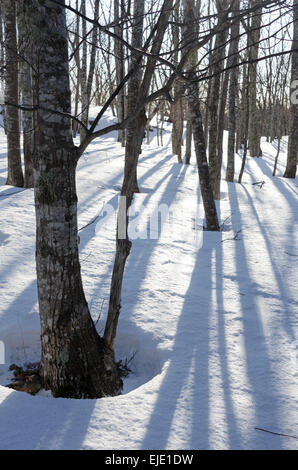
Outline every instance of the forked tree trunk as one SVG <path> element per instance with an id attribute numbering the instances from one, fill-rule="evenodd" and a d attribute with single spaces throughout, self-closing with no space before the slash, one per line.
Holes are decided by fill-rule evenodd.
<path id="1" fill-rule="evenodd" d="M 283 177 L 291 178 L 295 178 L 296 174 L 298 159 L 298 110 L 297 95 L 298 73 L 298 2 L 294 0 L 293 4 L 294 12 L 294 26 L 293 41 L 292 50 L 293 48 L 292 57 L 292 69 L 291 76 L 292 90 L 295 90 L 294 97 L 292 95 L 291 112 L 291 123 L 289 139 L 288 145 L 288 149 L 287 166 Z M 292 101 L 295 99 L 296 102 Z"/>
<path id="2" fill-rule="evenodd" d="M 37 145 L 34 164 L 35 201 L 37 230 L 36 243 L 36 256 L 39 306 L 40 311 L 42 352 L 41 367 L 45 388 L 50 389 L 55 397 L 92 398 L 117 394 L 122 386 L 112 352 L 108 350 L 97 333 L 89 312 L 82 285 L 80 270 L 77 236 L 77 199 L 75 181 L 75 175 L 78 153 L 72 142 L 70 118 L 39 109 L 37 117 Z M 63 113 L 70 113 L 70 95 L 68 65 L 68 57 L 64 0 L 58 5 L 48 0 L 30 0 L 26 3 L 31 21 L 31 36 L 34 43 L 40 45 L 38 52 L 40 60 L 38 97 L 40 106 Z"/>
<path id="3" fill-rule="evenodd" d="M 5 81 L 5 102 L 10 104 L 5 106 L 5 116 L 7 141 L 8 174 L 6 184 L 21 187 L 24 185 L 24 181 L 21 163 L 20 140 L 20 132 L 19 111 L 17 107 L 12 105 L 17 105 L 19 100 L 18 73 L 17 41 L 16 32 L 16 4 L 15 0 L 5 0 L 4 4 L 5 18 L 5 44 L 6 58 Z"/>

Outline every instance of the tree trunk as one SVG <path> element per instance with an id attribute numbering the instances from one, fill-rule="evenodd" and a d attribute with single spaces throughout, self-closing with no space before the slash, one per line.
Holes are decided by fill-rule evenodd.
<path id="1" fill-rule="evenodd" d="M 293 48 L 292 57 L 292 64 L 291 81 L 292 87 L 296 90 L 292 97 L 291 110 L 291 123 L 288 147 L 287 166 L 283 177 L 290 178 L 295 178 L 298 160 L 298 99 L 297 95 L 298 73 L 298 2 L 294 0 L 293 6 L 294 10 L 294 28 L 293 41 L 292 50 Z"/>
<path id="2" fill-rule="evenodd" d="M 261 138 L 260 129 L 260 123 L 258 118 L 257 101 L 257 63 L 255 62 L 251 62 L 249 88 L 250 88 L 249 95 L 249 107 L 250 111 L 249 118 L 249 131 L 248 135 L 250 156 L 254 157 L 258 157 L 262 155 L 260 143 Z M 262 8 L 261 8 L 253 12 L 253 15 L 249 35 L 249 49 L 250 61 L 255 61 L 258 57 L 260 36 L 261 34 L 262 12 Z M 254 6 L 261 2 L 259 0 L 251 0 L 251 6 Z"/>
<path id="3" fill-rule="evenodd" d="M 80 71 L 81 96 L 81 120 L 85 127 L 88 123 L 88 117 L 87 110 L 88 106 L 87 95 L 87 41 L 83 39 L 82 48 L 82 61 Z M 87 31 L 86 19 L 82 17 L 82 38 L 85 38 Z M 80 142 L 82 143 L 86 135 L 86 131 L 82 125 L 80 128 Z M 85 0 L 81 0 L 81 11 L 82 15 L 86 16 L 86 4 Z"/>
<path id="4" fill-rule="evenodd" d="M 238 52 L 239 39 L 240 21 L 233 24 L 231 30 L 232 42 L 231 53 L 233 56 L 231 62 L 232 69 L 230 73 L 229 96 L 228 100 L 229 102 L 228 128 L 229 132 L 228 139 L 228 152 L 227 156 L 226 179 L 229 183 L 234 181 L 235 165 L 235 156 L 236 134 L 236 105 L 238 90 L 238 81 L 239 71 L 237 65 L 238 61 L 237 50 Z M 236 11 L 239 10 L 240 5 L 240 1 L 237 0 L 234 7 Z"/>
<path id="5" fill-rule="evenodd" d="M 12 105 L 17 105 L 19 101 L 18 80 L 18 65 L 17 50 L 16 27 L 16 4 L 15 0 L 5 0 L 5 37 L 6 59 L 5 82 L 5 102 L 11 104 L 6 104 L 5 111 L 7 142 L 8 174 L 6 184 L 21 187 L 24 185 L 24 181 L 21 163 L 20 140 L 20 132 L 19 111 L 17 107 Z"/>
<path id="6" fill-rule="evenodd" d="M 128 237 L 128 228 L 129 218 L 127 212 L 131 205 L 137 185 L 136 172 L 138 157 L 141 146 L 143 134 L 146 124 L 145 110 L 143 109 L 127 128 L 124 177 L 122 186 L 120 203 L 118 211 L 118 216 L 116 242 L 116 253 L 113 270 L 111 285 L 108 316 L 104 334 L 105 343 L 109 349 L 113 349 L 121 305 L 121 294 L 124 271 L 126 261 L 131 249 L 131 242 Z M 133 113 L 136 105 L 135 96 L 135 90 L 139 89 L 137 102 L 147 96 L 154 71 L 156 59 L 152 58 L 148 58 L 144 75 L 141 85 L 137 88 L 133 85 L 139 83 L 138 74 L 133 75 L 128 86 L 129 95 L 128 98 L 129 105 L 128 114 Z M 151 50 L 152 57 L 156 57 L 159 53 L 168 22 L 173 0 L 164 0 L 160 15 L 157 24 L 156 31 Z M 140 22 L 143 17 L 138 9 L 142 7 L 141 2 L 136 2 L 135 7 L 134 18 Z M 137 28 L 134 32 L 137 36 Z M 136 62 L 138 55 L 135 55 Z M 143 27 L 139 24 L 139 28 Z"/>
<path id="7" fill-rule="evenodd" d="M 223 62 L 225 51 L 225 44 L 227 36 L 227 31 L 223 30 L 216 35 L 213 58 L 214 65 L 212 71 L 216 74 L 213 78 L 211 87 L 209 109 L 209 168 L 211 181 L 214 197 L 216 199 L 220 199 L 220 177 L 221 165 L 219 161 L 218 144 L 218 127 L 220 95 L 221 71 L 223 68 L 224 62 Z M 223 24 L 226 14 L 227 0 L 216 0 L 218 15 L 218 24 Z"/>
<path id="8" fill-rule="evenodd" d="M 39 306 L 40 310 L 42 351 L 41 368 L 45 388 L 50 389 L 55 397 L 92 398 L 118 394 L 121 387 L 121 381 L 113 357 L 113 353 L 106 348 L 103 341 L 98 335 L 90 315 L 82 286 L 77 239 L 77 199 L 75 183 L 75 175 L 78 153 L 72 141 L 70 118 L 62 115 L 39 110 L 37 114 L 37 146 L 34 161 L 35 202 L 37 231 L 36 244 L 36 256 Z M 70 94 L 68 68 L 68 56 L 64 0 L 58 5 L 48 0 L 31 0 L 26 2 L 31 20 L 31 38 L 39 46 L 39 87 L 38 94 L 40 106 L 63 113 L 70 113 Z"/>
<path id="9" fill-rule="evenodd" d="M 123 44 L 115 39 L 114 51 L 115 55 L 116 75 L 116 83 L 117 87 L 123 80 L 124 76 L 124 48 Z M 114 16 L 115 26 L 114 30 L 118 37 L 123 37 L 123 23 L 119 24 L 121 18 L 122 22 L 124 18 L 124 7 L 123 0 L 121 0 L 121 14 L 119 14 L 120 0 L 114 0 Z M 116 105 L 117 117 L 119 122 L 123 121 L 125 116 L 125 105 L 124 101 L 125 97 L 125 86 L 123 86 L 116 99 Z M 118 140 L 122 145 L 123 148 L 125 145 L 125 129 L 118 129 Z"/>
<path id="10" fill-rule="evenodd" d="M 178 163 L 182 163 L 182 149 L 181 149 L 183 142 L 183 113 L 182 102 L 180 94 L 181 90 L 181 82 L 177 78 L 174 83 L 173 91 L 174 101 L 171 106 L 172 135 L 172 151 L 174 155 L 177 155 Z M 178 63 L 179 51 L 179 29 L 174 23 L 172 26 L 172 36 L 174 52 L 174 58 L 175 63 Z M 177 0 L 174 9 L 173 14 L 173 18 L 174 22 L 179 22 L 179 10 L 180 0 Z"/>
<path id="11" fill-rule="evenodd" d="M 19 67 L 19 82 L 21 97 L 21 102 L 23 106 L 33 107 L 33 85 L 31 67 L 34 66 L 33 61 L 33 57 L 30 53 L 30 45 L 28 40 L 30 33 L 24 7 L 24 0 L 19 0 L 17 6 L 18 27 L 19 39 L 19 52 L 20 56 Z M 24 176 L 24 186 L 27 188 L 33 188 L 34 184 L 33 173 L 33 156 L 34 134 L 34 124 L 32 111 L 23 111 L 22 112 L 23 138 L 23 143 L 24 165 L 25 169 Z"/>
<path id="12" fill-rule="evenodd" d="M 186 130 L 185 157 L 185 164 L 189 165 L 190 164 L 191 154 L 192 133 L 192 128 L 191 117 L 189 109 L 187 109 L 187 121 Z"/>
<path id="13" fill-rule="evenodd" d="M 204 132 L 200 107 L 199 97 L 197 85 L 195 80 L 196 76 L 194 70 L 195 58 L 197 54 L 196 50 L 193 50 L 186 65 L 186 72 L 190 81 L 187 91 L 187 98 L 192 126 L 195 150 L 200 184 L 200 189 L 202 197 L 206 220 L 207 230 L 214 231 L 219 231 L 219 226 L 215 202 L 214 200 L 208 165 Z M 184 28 L 187 32 L 185 39 L 189 38 L 186 44 L 195 36 L 194 20 L 194 6 L 192 0 L 183 0 L 184 16 Z"/>

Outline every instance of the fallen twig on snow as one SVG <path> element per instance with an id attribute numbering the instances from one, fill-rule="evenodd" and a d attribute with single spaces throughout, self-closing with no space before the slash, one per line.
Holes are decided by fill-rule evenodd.
<path id="1" fill-rule="evenodd" d="M 265 183 L 265 181 L 260 181 L 258 182 L 252 183 L 252 185 L 259 185 L 260 190 Z"/>
<path id="2" fill-rule="evenodd" d="M 222 240 L 221 242 L 223 242 L 229 240 L 240 240 L 242 239 L 238 237 L 239 233 L 241 233 L 242 230 L 240 230 L 242 229 L 238 230 L 235 234 L 233 238 L 227 238 Z"/>
<path id="3" fill-rule="evenodd" d="M 254 428 L 254 429 L 269 433 L 275 435 L 283 436 L 285 437 L 289 437 L 294 439 L 298 439 L 298 437 L 286 434 L 274 432 L 261 428 L 257 427 Z"/>

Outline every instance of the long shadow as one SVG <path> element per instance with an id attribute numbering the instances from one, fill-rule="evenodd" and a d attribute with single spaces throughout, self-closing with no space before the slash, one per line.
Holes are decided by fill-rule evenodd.
<path id="1" fill-rule="evenodd" d="M 125 292 L 125 287 L 126 283 L 133 282 L 136 294 L 136 296 L 143 279 L 145 278 L 149 262 L 158 243 L 158 238 L 152 239 L 148 238 L 145 240 L 134 240 L 133 242 L 131 255 L 128 259 L 127 268 L 127 272 L 124 281 L 123 291 Z M 174 164 L 166 174 L 161 179 L 158 183 L 158 187 L 165 181 L 167 180 L 166 188 L 165 186 L 162 196 L 158 201 L 158 205 L 166 204 L 169 208 L 175 197 L 177 191 L 185 176 L 187 169 L 186 165 L 182 166 L 179 164 Z M 143 206 L 146 207 L 152 195 L 153 194 L 148 193 L 143 202 Z M 137 278 L 135 278 L 135 273 L 138 272 Z M 173 188 L 174 189 L 168 192 L 169 188 Z M 179 180 L 176 178 L 179 174 Z"/>
<path id="2" fill-rule="evenodd" d="M 98 298 L 105 302 L 105 310 L 107 309 L 111 274 L 113 268 L 114 256 L 107 265 L 104 273 L 101 273 L 98 279 L 93 285 L 92 289 L 93 293 L 90 298 L 89 305 L 94 317 L 98 317 L 98 312 L 94 311 L 94 307 L 99 309 Z M 81 263 L 84 264 L 84 259 L 88 258 L 91 253 L 84 253 L 85 248 L 96 234 L 95 233 L 95 227 L 97 223 L 100 223 L 101 218 L 105 217 L 105 224 L 109 223 L 112 213 L 108 214 L 103 212 L 96 222 L 80 232 L 80 253 Z M 154 193 L 154 189 L 159 187 L 163 182 L 169 179 L 169 185 L 173 184 L 177 171 L 183 170 L 180 174 L 181 182 L 186 170 L 181 165 L 173 164 L 167 172 L 155 183 L 155 187 L 148 193 L 143 204 L 146 206 Z M 141 259 L 144 254 L 136 255 L 134 248 L 134 244 L 137 240 L 133 244 L 133 249 L 129 259 L 134 258 L 132 271 L 135 272 L 139 261 L 142 265 Z M 151 175 L 153 175 L 155 166 L 151 168 L 139 178 L 140 187 Z M 118 200 L 119 193 L 116 193 L 107 203 L 112 206 L 117 214 Z M 124 278 L 124 285 L 123 289 L 125 292 L 125 280 L 127 276 L 130 277 L 130 262 L 129 260 Z M 98 328 L 100 332 L 103 328 L 102 324 L 105 318 L 101 316 Z M 146 240 L 145 243 L 149 255 L 151 252 L 149 245 L 152 240 Z M 164 160 L 168 160 L 171 156 L 167 156 Z M 132 282 L 135 286 L 136 279 Z M 156 165 L 162 165 L 162 161 Z M 100 230 L 99 228 L 98 236 L 100 236 Z M 154 242 L 153 247 L 157 241 L 155 239 Z M 82 273 L 84 270 L 84 265 L 82 267 Z M 143 264 L 140 271 L 144 268 Z M 106 279 L 108 276 L 108 282 Z"/>
<path id="3" fill-rule="evenodd" d="M 0 403 L 0 434 L 2 437 L 0 440 L 0 448 L 3 450 L 38 450 L 47 449 L 54 450 L 81 449 L 86 435 L 96 400 L 79 400 L 51 399 L 43 397 L 32 397 L 22 392 L 12 392 Z M 28 426 L 30 426 L 30 431 L 28 434 Z"/>
<path id="4" fill-rule="evenodd" d="M 274 430 L 279 430 L 280 423 L 281 401 L 275 388 L 274 375 L 268 349 L 267 339 L 265 335 L 261 318 L 261 313 L 255 297 L 244 295 L 240 295 L 243 333 L 246 359 L 246 368 L 248 379 L 251 389 L 255 418 L 254 427 L 268 428 Z M 236 274 L 240 292 L 245 293 L 250 279 L 250 272 L 248 266 L 246 249 L 243 240 L 240 239 L 235 241 Z M 230 203 L 231 207 L 237 210 L 232 212 L 232 222 L 238 223 L 241 222 L 241 210 L 239 206 L 237 192 L 234 184 L 228 184 Z M 253 434 L 257 432 L 253 430 L 247 437 L 247 445 L 249 449 L 256 448 L 256 438 Z M 275 436 L 274 443 L 275 447 L 282 448 L 283 441 L 281 436 Z M 261 449 L 266 447 L 266 439 L 264 435 Z M 235 211 L 240 219 L 235 221 L 236 216 Z M 268 442 L 273 443 L 268 438 Z"/>
<path id="5" fill-rule="evenodd" d="M 215 252 L 216 289 L 218 336 L 219 360 L 221 371 L 221 376 L 223 391 L 223 396 L 225 408 L 225 412 L 227 417 L 226 421 L 227 433 L 227 444 L 229 449 L 239 449 L 242 447 L 240 427 L 236 417 L 235 405 L 232 396 L 232 377 L 231 379 L 228 365 L 230 352 L 228 343 L 229 337 L 226 326 L 225 319 L 226 314 L 230 314 L 226 310 L 224 303 L 223 268 L 223 243 L 218 243 Z"/>
<path id="6" fill-rule="evenodd" d="M 101 198 L 101 192 L 96 185 L 95 191 L 89 197 L 84 199 L 80 199 L 78 206 L 79 213 L 82 213 L 86 207 L 90 205 L 91 201 Z M 174 157 L 172 155 L 168 155 L 162 159 L 150 168 L 146 173 L 147 177 L 151 176 L 153 174 L 169 160 L 170 160 Z M 105 183 L 105 188 L 113 188 L 116 183 L 120 184 L 119 183 L 119 179 L 123 174 L 123 168 L 118 172 L 111 178 Z M 145 180 L 145 176 L 139 179 L 140 184 Z M 145 160 L 143 159 L 151 158 L 153 154 L 151 156 L 142 158 L 141 163 Z M 140 186 L 140 190 L 142 193 L 142 189 Z M 120 192 L 120 185 L 119 190 Z"/>
<path id="7" fill-rule="evenodd" d="M 285 285 L 283 277 L 280 273 L 279 268 L 272 254 L 273 250 L 270 240 L 270 237 L 267 232 L 266 225 L 262 224 L 252 198 L 246 188 L 244 187 L 245 192 L 256 221 L 257 221 L 260 231 L 264 240 L 266 244 L 267 249 L 267 253 L 270 259 L 271 266 L 272 266 L 275 279 L 280 293 L 276 296 L 283 306 L 283 316 L 284 322 L 283 322 L 285 330 L 293 342 L 296 340 L 294 331 L 289 322 L 292 312 L 291 306 L 284 301 L 289 298 L 289 294 L 288 290 Z M 291 301 L 295 306 L 295 298 Z M 287 317 L 287 321 L 285 321 L 285 314 Z"/>
<path id="8" fill-rule="evenodd" d="M 287 180 L 282 177 L 277 177 L 279 176 L 272 177 L 272 172 L 270 167 L 266 161 L 261 159 L 256 159 L 255 161 L 266 176 L 270 177 L 272 182 L 282 195 L 282 196 L 286 198 L 292 210 L 295 215 L 297 214 L 297 199 L 294 195 L 298 195 L 298 192 L 291 186 Z"/>
<path id="9" fill-rule="evenodd" d="M 198 252 L 189 287 L 186 294 L 182 310 L 178 321 L 173 348 L 169 365 L 165 372 L 158 396 L 148 424 L 146 434 L 142 444 L 142 449 L 169 449 L 168 442 L 171 432 L 175 434 L 180 432 L 176 429 L 174 419 L 180 420 L 180 425 L 184 431 L 182 438 L 182 448 L 203 449 L 209 448 L 209 415 L 210 411 L 209 396 L 209 371 L 208 364 L 210 332 L 209 327 L 211 304 L 211 275 L 213 246 L 204 234 L 203 248 Z"/>

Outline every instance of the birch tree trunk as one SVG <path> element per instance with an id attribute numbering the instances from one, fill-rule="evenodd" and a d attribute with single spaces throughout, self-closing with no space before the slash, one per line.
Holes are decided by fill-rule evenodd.
<path id="1" fill-rule="evenodd" d="M 174 155 L 177 155 L 178 163 L 182 163 L 182 155 L 183 133 L 183 113 L 182 100 L 180 95 L 181 91 L 181 81 L 177 78 L 174 83 L 173 92 L 174 101 L 171 106 L 172 135 L 172 151 Z M 174 23 L 172 26 L 172 34 L 174 53 L 174 62 L 178 64 L 179 50 L 179 29 Z M 179 12 L 180 0 L 176 0 L 173 15 L 174 22 L 179 22 Z"/>
<path id="2" fill-rule="evenodd" d="M 287 166 L 283 177 L 290 178 L 295 178 L 298 160 L 298 98 L 297 94 L 298 78 L 298 2 L 294 0 L 293 5 L 294 10 L 293 39 L 292 50 L 293 48 L 292 57 L 292 65 L 291 78 L 292 90 L 296 90 L 293 94 L 291 100 L 291 123 L 288 147 Z"/>
<path id="3" fill-rule="evenodd" d="M 220 199 L 220 177 L 221 165 L 219 161 L 218 144 L 219 105 L 220 101 L 220 94 L 221 72 L 223 65 L 223 60 L 225 52 L 225 44 L 227 36 L 227 32 L 223 30 L 217 33 L 215 42 L 213 58 L 214 63 L 213 72 L 216 74 L 212 80 L 210 96 L 209 111 L 209 168 L 211 181 L 214 197 L 216 199 Z M 222 24 L 226 15 L 226 11 L 228 4 L 228 0 L 217 0 L 216 2 L 218 14 L 218 24 Z"/>
<path id="4" fill-rule="evenodd" d="M 186 112 L 187 122 L 186 127 L 185 150 L 185 163 L 190 165 L 191 154 L 192 132 L 191 111 L 190 113 L 189 105 L 186 108 Z M 193 6 L 192 10 L 193 20 L 191 21 L 195 21 L 195 26 L 192 28 L 194 36 L 198 37 L 199 33 L 199 21 L 201 6 L 201 1 L 193 2 Z M 197 54 L 198 53 L 194 52 L 189 59 L 189 65 L 188 65 L 190 69 L 194 69 L 196 67 L 197 59 Z M 184 41 L 188 42 L 187 41 L 187 33 L 188 27 L 184 31 Z"/>
<path id="5" fill-rule="evenodd" d="M 116 75 L 116 81 L 117 86 L 123 81 L 124 75 L 124 45 L 115 39 L 114 51 L 115 55 Z M 123 20 L 124 7 L 123 0 L 114 0 L 114 16 L 115 26 L 114 30 L 118 37 L 123 37 L 123 23 L 119 24 L 120 19 Z M 125 116 L 125 88 L 123 86 L 116 99 L 116 103 L 117 117 L 119 122 L 123 121 Z M 125 129 L 118 129 L 118 142 L 121 142 L 123 148 L 125 145 Z M 121 15 L 119 12 L 119 8 L 121 5 Z"/>
<path id="6" fill-rule="evenodd" d="M 33 103 L 33 84 L 31 67 L 34 66 L 29 39 L 30 35 L 30 31 L 28 27 L 28 22 L 25 13 L 24 0 L 18 0 L 17 7 L 18 28 L 19 38 L 19 52 L 20 56 L 19 65 L 19 83 L 22 105 L 28 107 L 32 107 Z M 33 188 L 34 184 L 33 175 L 33 157 L 34 135 L 34 123 L 32 111 L 28 111 L 22 110 L 23 142 L 24 166 L 24 186 L 27 188 Z"/>
<path id="7" fill-rule="evenodd" d="M 235 157 L 236 135 L 236 105 L 238 90 L 238 81 L 239 71 L 237 66 L 238 60 L 237 52 L 238 50 L 239 41 L 240 21 L 237 21 L 232 25 L 231 32 L 232 45 L 231 50 L 232 57 L 231 64 L 232 68 L 230 74 L 229 95 L 228 100 L 229 104 L 228 127 L 229 132 L 228 139 L 228 152 L 227 156 L 226 179 L 229 183 L 234 181 L 235 165 Z M 235 0 L 234 5 L 235 11 L 239 10 L 240 6 L 240 0 Z"/>
<path id="8" fill-rule="evenodd" d="M 146 124 L 145 110 L 138 115 L 136 113 L 138 97 L 142 79 L 142 68 L 137 63 L 139 57 L 139 53 L 133 51 L 131 55 L 130 68 L 136 67 L 137 69 L 130 79 L 128 83 L 127 108 L 127 115 L 130 116 L 136 115 L 136 119 L 131 121 L 126 130 L 125 164 L 124 179 L 124 185 L 127 185 L 127 181 L 131 176 L 134 180 L 133 192 L 139 192 L 137 181 L 137 163 L 143 136 L 143 130 Z M 134 2 L 134 20 L 131 44 L 135 49 L 141 48 L 143 41 L 144 7 L 145 0 L 139 0 Z"/>
<path id="9" fill-rule="evenodd" d="M 10 103 L 5 105 L 5 116 L 6 122 L 7 144 L 8 174 L 6 184 L 21 187 L 24 185 L 24 181 L 21 163 L 20 140 L 20 132 L 19 111 L 17 107 L 12 105 L 17 105 L 19 101 L 18 72 L 17 42 L 16 31 L 16 4 L 15 0 L 5 0 L 4 4 L 5 22 L 5 44 L 6 58 L 5 81 L 5 103 Z"/>
<path id="10" fill-rule="evenodd" d="M 197 84 L 195 81 L 196 75 L 193 66 L 196 62 L 197 51 L 194 48 L 190 53 L 189 59 L 186 66 L 186 72 L 190 81 L 187 91 L 187 97 L 193 133 L 194 142 L 201 192 L 204 208 L 206 220 L 207 230 L 214 231 L 219 231 L 219 226 L 216 208 L 212 188 L 207 159 L 206 146 L 201 113 Z M 184 37 L 185 39 L 194 37 L 195 33 L 194 22 L 194 6 L 192 0 L 183 0 L 184 16 L 184 27 L 188 33 Z"/>
<path id="11" fill-rule="evenodd" d="M 3 3 L 4 2 L 0 3 L 0 79 L 1 77 L 0 84 L 0 95 L 2 99 L 4 96 L 4 89 L 5 91 L 3 76 L 4 76 L 5 64 L 5 57 L 4 50 L 5 52 L 4 39 L 5 36 L 4 31 L 4 7 Z M 1 106 L 1 110 L 0 114 L 2 114 L 3 120 L 3 125 L 5 134 L 6 134 L 5 117 L 5 107 L 2 103 Z"/>
<path id="12" fill-rule="evenodd" d="M 81 96 L 81 120 L 84 125 L 86 125 L 86 120 L 88 103 L 87 98 L 87 44 L 86 40 L 83 40 L 82 47 L 82 59 L 80 71 Z M 86 19 L 82 17 L 82 38 L 86 38 L 87 30 Z M 86 16 L 86 4 L 85 0 L 81 0 L 81 11 L 82 15 Z M 80 128 L 80 141 L 82 144 L 83 138 L 84 140 L 86 134 L 85 130 L 82 125 Z"/>
<path id="13" fill-rule="evenodd" d="M 258 58 L 260 37 L 261 33 L 262 13 L 262 8 L 255 10 L 252 16 L 252 21 L 250 26 L 249 39 L 249 51 L 251 63 L 250 71 L 249 92 L 249 107 L 250 111 L 249 116 L 249 131 L 248 135 L 250 156 L 254 157 L 258 157 L 262 155 L 260 143 L 261 138 L 260 131 L 260 124 L 258 119 L 257 104 L 257 63 L 253 62 Z M 251 6 L 255 6 L 262 2 L 259 0 L 251 0 Z"/>
<path id="14" fill-rule="evenodd" d="M 34 159 L 35 204 L 36 214 L 36 258 L 39 306 L 40 311 L 42 352 L 41 367 L 45 388 L 50 389 L 55 397 L 92 398 L 118 394 L 121 387 L 121 381 L 111 352 L 107 350 L 102 339 L 98 335 L 90 315 L 82 286 L 77 239 L 77 199 L 75 181 L 75 173 L 78 156 L 77 148 L 73 145 L 70 119 L 62 114 L 51 113 L 39 109 L 37 116 L 37 144 Z M 39 85 L 38 94 L 40 106 L 61 113 L 71 113 L 68 62 L 68 53 L 64 1 L 59 5 L 47 0 L 30 0 L 25 3 L 29 9 L 28 16 L 31 20 L 31 36 L 34 43 L 39 45 Z"/>

